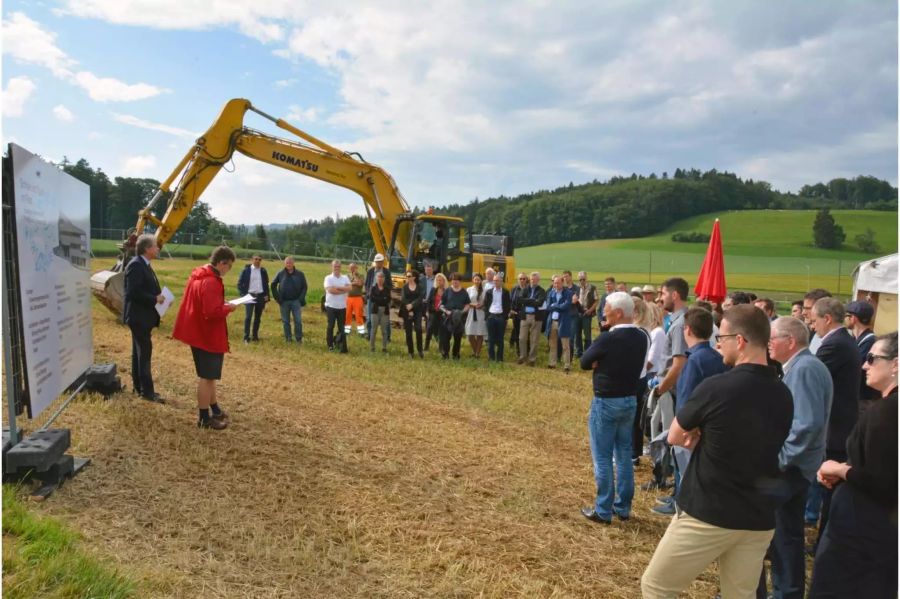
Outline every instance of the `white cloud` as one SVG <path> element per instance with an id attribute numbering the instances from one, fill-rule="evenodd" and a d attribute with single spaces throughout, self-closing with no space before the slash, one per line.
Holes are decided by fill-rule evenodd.
<path id="1" fill-rule="evenodd" d="M 26 77 L 16 77 L 9 80 L 6 87 L 3 91 L 2 102 L 2 112 L 4 118 L 11 118 L 23 116 L 24 111 L 24 106 L 36 88 L 36 84 L 30 79 Z"/>
<path id="2" fill-rule="evenodd" d="M 103 138 L 107 136 L 99 132 L 95 131 L 91 131 L 88 135 L 88 139 L 91 140 L 98 140 Z"/>
<path id="3" fill-rule="evenodd" d="M 118 122 L 132 126 L 144 129 L 161 132 L 179 137 L 194 139 L 200 134 L 176 127 L 144 120 L 134 116 L 130 115 L 116 113 L 112 113 L 113 119 Z"/>
<path id="4" fill-rule="evenodd" d="M 203 0 L 157 0 L 153 1 L 79 0 L 65 0 L 57 11 L 60 14 L 102 19 L 115 24 L 145 26 L 161 29 L 199 30 L 227 26 L 236 26 L 242 33 L 263 43 L 278 41 L 284 38 L 284 31 L 277 21 L 299 10 L 291 1 L 265 0 L 253 2 L 227 1 L 210 3 Z"/>
<path id="5" fill-rule="evenodd" d="M 67 108 L 61 104 L 54 107 L 52 111 L 57 120 L 64 122 L 70 122 L 74 120 L 74 114 Z"/>
<path id="6" fill-rule="evenodd" d="M 121 164 L 121 170 L 124 177 L 139 177 L 153 174 L 155 170 L 157 161 L 154 155 L 133 155 L 123 157 Z"/>
<path id="7" fill-rule="evenodd" d="M 43 29 L 40 24 L 20 12 L 13 12 L 2 23 L 3 52 L 21 62 L 38 65 L 48 68 L 56 76 L 62 78 L 71 76 L 70 68 L 78 63 L 56 46 L 56 34 Z"/>
<path id="8" fill-rule="evenodd" d="M 156 96 L 162 93 L 168 93 L 170 90 L 143 83 L 133 84 L 128 84 L 113 78 L 99 77 L 89 72 L 83 71 L 77 73 L 74 78 L 74 82 L 85 90 L 93 100 L 100 102 L 127 102 L 144 99 Z"/>
<path id="9" fill-rule="evenodd" d="M 289 108 L 289 112 L 285 118 L 288 122 L 297 123 L 311 123 L 316 121 L 318 116 L 318 110 L 312 107 L 304 109 L 296 105 L 291 105 Z"/>
<path id="10" fill-rule="evenodd" d="M 289 79 L 277 80 L 274 84 L 276 88 L 283 89 L 290 87 L 296 84 L 299 80 L 292 78 Z"/>
<path id="11" fill-rule="evenodd" d="M 19 62 L 38 65 L 47 68 L 58 78 L 80 87 L 86 91 L 93 100 L 100 102 L 128 102 L 157 96 L 170 90 L 144 83 L 130 84 L 109 77 L 100 77 L 89 71 L 72 72 L 72 70 L 78 63 L 56 45 L 56 34 L 46 30 L 37 22 L 20 12 L 15 12 L 2 22 L 3 53 L 10 56 Z"/>

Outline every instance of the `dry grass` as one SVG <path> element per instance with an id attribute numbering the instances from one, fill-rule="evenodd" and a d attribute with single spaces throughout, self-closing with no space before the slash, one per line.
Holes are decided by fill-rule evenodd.
<path id="1" fill-rule="evenodd" d="M 400 335 L 395 331 L 390 355 L 370 354 L 360 339 L 352 339 L 350 356 L 324 351 L 324 319 L 317 309 L 304 312 L 306 341 L 302 347 L 283 345 L 275 305 L 265 312 L 261 344 L 234 344 L 219 387 L 221 404 L 231 414 L 232 426 L 225 432 L 196 430 L 195 381 L 189 348 L 168 338 L 174 313 L 154 335 L 154 372 L 158 390 L 169 400 L 164 407 L 140 401 L 127 391 L 106 402 L 93 396 L 75 401 L 58 424 L 73 429 L 73 453 L 93 458 L 91 467 L 34 510 L 58 516 L 84 536 L 84 546 L 139 582 L 139 597 L 422 597 L 639 597 L 639 579 L 667 523 L 648 513 L 656 494 L 637 491 L 633 520 L 606 528 L 584 521 L 577 509 L 591 502 L 594 488 L 585 424 L 591 395 L 588 375 L 464 360 L 447 366 L 432 353 L 423 361 L 407 359 Z M 96 361 L 116 361 L 128 383 L 129 335 L 99 304 L 94 309 Z M 691 587 L 691 597 L 710 597 L 716 590 L 711 569 Z M 159 264 L 162 278 L 174 281 L 187 272 L 187 262 L 173 261 Z M 232 316 L 231 339 L 239 341 L 242 313 Z M 650 477 L 645 463 L 637 471 L 638 483 Z"/>

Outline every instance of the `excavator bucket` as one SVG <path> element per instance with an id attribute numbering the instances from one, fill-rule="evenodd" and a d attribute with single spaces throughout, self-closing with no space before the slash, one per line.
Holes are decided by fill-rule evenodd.
<path id="1" fill-rule="evenodd" d="M 91 276 L 91 286 L 92 292 L 104 306 L 105 306 L 116 316 L 121 323 L 124 307 L 124 271 L 118 263 L 113 270 L 100 271 Z"/>

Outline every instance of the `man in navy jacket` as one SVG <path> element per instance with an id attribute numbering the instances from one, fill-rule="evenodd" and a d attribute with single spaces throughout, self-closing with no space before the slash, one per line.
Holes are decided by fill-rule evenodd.
<path id="1" fill-rule="evenodd" d="M 153 234 L 145 234 L 138 237 L 136 244 L 136 256 L 130 260 L 125 269 L 125 296 L 123 316 L 123 322 L 129 326 L 132 334 L 132 358 L 131 371 L 134 390 L 144 399 L 160 403 L 164 403 L 159 394 L 155 392 L 151 371 L 152 345 L 151 335 L 152 329 L 159 326 L 160 316 L 155 307 L 164 300 L 158 280 L 149 263 L 159 255 L 159 248 Z"/>

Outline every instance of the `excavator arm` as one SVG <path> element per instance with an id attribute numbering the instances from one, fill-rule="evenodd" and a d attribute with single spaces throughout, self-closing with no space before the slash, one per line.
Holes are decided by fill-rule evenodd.
<path id="1" fill-rule="evenodd" d="M 255 108 L 247 99 L 233 99 L 226 104 L 216 121 L 188 152 L 171 174 L 162 184 L 147 207 L 140 211 L 135 233 L 141 235 L 147 222 L 156 225 L 157 242 L 160 247 L 172 238 L 196 202 L 223 166 L 231 160 L 235 151 L 257 160 L 349 189 L 362 196 L 367 212 L 367 221 L 377 251 L 385 254 L 390 234 L 399 215 L 409 212 L 409 208 L 391 176 L 378 166 L 366 162 L 336 148 L 300 130 L 281 119 L 277 119 Z M 244 127 L 243 121 L 247 111 L 253 111 L 298 137 L 298 141 L 285 140 Z M 162 219 L 155 217 L 152 210 L 160 200 L 168 196 L 168 205 Z"/>
<path id="2" fill-rule="evenodd" d="M 377 252 L 386 254 L 390 236 L 398 217 L 410 210 L 391 176 L 379 167 L 338 149 L 304 132 L 285 121 L 271 116 L 257 109 L 247 99 L 231 99 L 225 106 L 216 120 L 191 148 L 156 192 L 146 207 L 141 210 L 134 230 L 123 244 L 119 261 L 112 270 L 99 272 L 91 277 L 91 286 L 96 297 L 116 315 L 121 317 L 124 305 L 124 289 L 123 272 L 127 261 L 134 253 L 137 238 L 149 223 L 154 225 L 157 244 L 161 247 L 173 237 L 197 201 L 221 169 L 231 161 L 235 151 L 257 160 L 349 189 L 362 196 L 366 209 L 368 226 Z M 280 128 L 297 136 L 298 140 L 290 141 L 262 133 L 244 126 L 242 121 L 249 110 L 273 122 Z M 164 200 L 167 206 L 162 218 L 155 216 L 154 209 Z"/>

